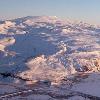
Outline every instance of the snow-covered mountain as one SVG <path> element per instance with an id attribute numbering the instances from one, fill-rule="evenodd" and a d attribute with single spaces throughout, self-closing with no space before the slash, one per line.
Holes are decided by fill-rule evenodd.
<path id="1" fill-rule="evenodd" d="M 17 84 L 17 85 L 22 83 L 21 79 L 26 81 L 22 84 L 28 84 L 28 82 L 32 84 L 33 81 L 45 80 L 49 80 L 50 82 L 59 84 L 64 78 L 74 76 L 79 73 L 92 73 L 94 72 L 99 73 L 100 69 L 100 27 L 81 22 L 80 23 L 76 23 L 59 19 L 55 16 L 29 16 L 25 17 L 11 20 L 0 21 L 0 74 L 0 82 L 4 82 Z"/>

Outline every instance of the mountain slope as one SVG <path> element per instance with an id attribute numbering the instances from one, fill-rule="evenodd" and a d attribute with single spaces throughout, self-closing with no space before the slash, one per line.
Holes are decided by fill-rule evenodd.
<path id="1" fill-rule="evenodd" d="M 66 77 L 70 77 L 74 74 L 81 73 L 92 73 L 94 72 L 99 73 L 100 69 L 100 28 L 92 25 L 81 22 L 79 23 L 73 23 L 69 21 L 65 21 L 60 19 L 55 16 L 27 16 L 29 17 L 25 17 L 11 20 L 2 21 L 0 24 L 0 71 L 1 75 L 0 78 L 1 82 L 7 82 L 21 84 L 22 80 L 26 80 L 27 81 L 23 83 L 28 85 L 27 80 L 30 80 L 29 84 L 33 81 L 42 80 L 48 80 L 54 83 L 56 82 L 58 85 L 60 81 Z"/>

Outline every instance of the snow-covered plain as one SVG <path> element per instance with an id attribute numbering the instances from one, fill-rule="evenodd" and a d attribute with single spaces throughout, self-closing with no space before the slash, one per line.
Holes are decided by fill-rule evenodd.
<path id="1" fill-rule="evenodd" d="M 100 78 L 99 80 L 100 74 L 100 27 L 81 22 L 76 23 L 59 19 L 55 16 L 27 16 L 29 17 L 25 17 L 11 20 L 1 21 L 0 22 L 0 92 L 1 96 L 7 94 L 12 93 L 13 96 L 10 95 L 8 100 L 26 100 L 24 99 L 33 100 L 59 100 L 57 99 L 64 100 L 84 100 L 84 98 L 87 100 L 94 100 L 94 99 L 96 95 L 99 99 L 97 100 L 100 100 L 100 88 L 99 90 L 100 82 Z M 43 88 L 43 90 L 41 94 L 40 91 L 42 90 L 35 91 L 38 93 L 29 93 L 22 96 L 23 93 L 16 96 L 15 97 L 13 93 L 20 91 L 32 89 L 34 89 L 35 88 L 39 89 Z M 75 92 L 74 95 L 68 96 L 70 93 Z M 6 100 L 7 97 L 5 95 L 5 100 Z M 54 92 L 54 96 L 52 95 Z M 58 94 L 56 93 L 59 92 Z"/>

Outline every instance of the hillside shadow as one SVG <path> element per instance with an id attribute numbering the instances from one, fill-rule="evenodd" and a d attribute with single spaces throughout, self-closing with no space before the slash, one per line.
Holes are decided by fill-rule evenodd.
<path id="1" fill-rule="evenodd" d="M 0 70 L 3 72 L 11 72 L 15 73 L 22 72 L 28 70 L 28 67 L 24 64 L 26 63 L 28 59 L 34 58 L 40 55 L 44 55 L 47 56 L 55 54 L 59 49 L 58 49 L 56 45 L 55 45 L 51 42 L 46 40 L 46 38 L 42 36 L 42 35 L 38 33 L 41 32 L 48 32 L 46 31 L 51 32 L 45 29 L 37 29 L 30 27 L 28 27 L 25 31 L 29 30 L 28 31 L 28 33 L 24 34 L 7 35 L 0 35 L 0 37 L 14 37 L 16 41 L 13 45 L 10 45 L 5 48 L 5 51 L 8 52 L 8 56 L 2 56 L 0 59 L 1 64 L 0 66 Z"/>

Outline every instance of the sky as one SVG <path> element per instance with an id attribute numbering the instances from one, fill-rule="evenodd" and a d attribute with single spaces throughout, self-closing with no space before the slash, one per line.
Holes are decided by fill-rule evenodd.
<path id="1" fill-rule="evenodd" d="M 49 16 L 56 16 L 63 19 L 77 20 L 81 21 L 79 20 L 86 22 L 100 25 L 100 0 L 0 0 L 0 19 L 8 19 L 27 16 L 40 16 L 44 15 Z"/>

